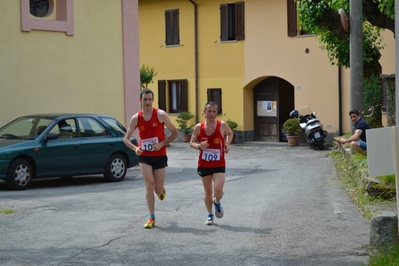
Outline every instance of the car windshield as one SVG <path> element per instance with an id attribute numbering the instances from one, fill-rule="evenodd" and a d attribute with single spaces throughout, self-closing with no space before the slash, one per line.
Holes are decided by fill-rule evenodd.
<path id="1" fill-rule="evenodd" d="M 107 117 L 102 117 L 101 119 L 105 121 L 111 128 L 116 131 L 119 135 L 124 136 L 126 132 L 126 130 L 122 124 L 115 119 Z"/>
<path id="2" fill-rule="evenodd" d="M 11 139 L 26 139 L 30 140 L 35 139 L 42 133 L 53 120 L 48 118 L 36 117 L 21 117 L 13 121 L 0 128 L 0 138 Z"/>

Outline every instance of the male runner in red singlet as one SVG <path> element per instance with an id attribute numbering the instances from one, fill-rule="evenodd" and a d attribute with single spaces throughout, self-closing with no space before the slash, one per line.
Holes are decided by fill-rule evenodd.
<path id="1" fill-rule="evenodd" d="M 199 150 L 198 168 L 197 171 L 201 177 L 205 192 L 204 202 L 208 212 L 207 219 L 205 223 L 209 225 L 213 223 L 213 218 L 212 205 L 215 205 L 215 216 L 218 218 L 222 218 L 224 213 L 220 202 L 224 194 L 223 189 L 225 181 L 225 169 L 226 165 L 225 158 L 225 154 L 229 152 L 229 147 L 233 137 L 233 132 L 225 122 L 216 119 L 218 112 L 218 105 L 214 102 L 208 102 L 205 106 L 204 113 L 206 117 L 206 121 L 200 123 L 195 126 L 190 143 L 190 146 L 194 149 Z"/>
<path id="2" fill-rule="evenodd" d="M 140 101 L 142 104 L 142 110 L 133 115 L 126 133 L 124 137 L 124 141 L 125 145 L 134 151 L 138 157 L 142 175 L 146 185 L 146 198 L 150 217 L 143 227 L 152 229 L 155 225 L 155 201 L 154 192 L 157 194 L 159 199 L 162 200 L 166 197 L 166 192 L 164 185 L 167 162 L 166 145 L 173 141 L 178 135 L 178 131 L 171 121 L 167 114 L 162 110 L 152 107 L 154 96 L 153 92 L 149 89 L 144 89 L 140 94 Z M 133 145 L 130 139 L 137 127 L 139 130 L 140 142 L 139 146 Z M 164 125 L 170 130 L 171 134 L 166 138 L 164 132 Z"/>

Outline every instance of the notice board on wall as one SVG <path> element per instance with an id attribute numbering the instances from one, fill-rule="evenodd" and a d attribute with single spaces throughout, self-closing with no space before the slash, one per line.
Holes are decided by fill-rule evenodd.
<path id="1" fill-rule="evenodd" d="M 257 116 L 276 117 L 277 117 L 277 101 L 257 101 Z"/>

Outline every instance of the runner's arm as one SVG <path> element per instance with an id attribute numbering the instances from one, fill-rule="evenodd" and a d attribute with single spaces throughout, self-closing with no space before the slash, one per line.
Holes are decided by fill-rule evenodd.
<path id="1" fill-rule="evenodd" d="M 190 147 L 196 150 L 201 150 L 206 148 L 209 146 L 207 142 L 199 143 L 198 138 L 200 132 L 201 124 L 197 124 L 194 128 L 191 138 L 190 143 Z"/>
<path id="2" fill-rule="evenodd" d="M 130 138 L 133 134 L 137 127 L 138 116 L 136 113 L 131 119 L 126 133 L 125 134 L 123 141 L 126 146 L 132 150 L 137 154 L 137 150 L 141 149 L 139 148 L 141 147 L 136 146 L 131 142 Z"/>

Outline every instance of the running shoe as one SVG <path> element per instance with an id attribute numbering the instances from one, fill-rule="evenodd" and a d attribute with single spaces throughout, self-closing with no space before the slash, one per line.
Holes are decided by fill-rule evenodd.
<path id="1" fill-rule="evenodd" d="M 162 201 L 165 199 L 166 195 L 166 190 L 164 189 L 162 193 L 158 195 L 158 198 Z"/>
<path id="2" fill-rule="evenodd" d="M 149 229 L 153 228 L 154 226 L 155 228 L 155 218 L 149 218 L 146 224 L 144 224 L 144 228 Z"/>
<path id="3" fill-rule="evenodd" d="M 207 219 L 205 222 L 206 225 L 210 225 L 213 224 L 213 214 L 208 214 Z"/>
<path id="4" fill-rule="evenodd" d="M 218 218 L 222 218 L 224 214 L 223 207 L 222 209 L 221 202 L 217 203 L 214 200 L 215 212 L 215 216 Z"/>

